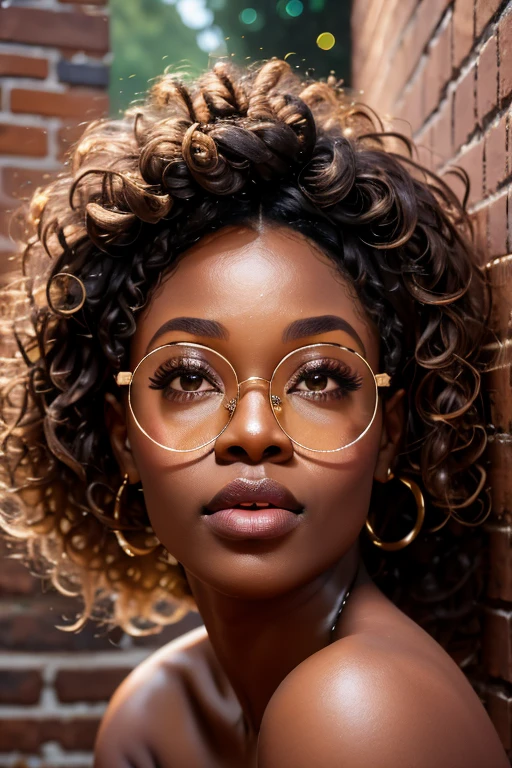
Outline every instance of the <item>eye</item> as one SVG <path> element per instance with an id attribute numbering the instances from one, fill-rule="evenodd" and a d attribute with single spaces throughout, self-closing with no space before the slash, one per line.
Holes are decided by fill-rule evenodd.
<path id="1" fill-rule="evenodd" d="M 287 388 L 287 394 L 295 393 L 301 396 L 315 400 L 340 399 L 361 388 L 362 384 L 362 377 L 341 360 L 331 359 L 312 360 L 300 367 L 293 376 Z"/>
<path id="2" fill-rule="evenodd" d="M 167 398 L 187 397 L 202 396 L 208 393 L 217 393 L 223 391 L 222 382 L 216 373 L 206 361 L 194 359 L 183 359 L 171 358 L 160 365 L 149 379 L 149 389 L 162 390 Z"/>
<path id="3" fill-rule="evenodd" d="M 193 392 L 211 390 L 212 386 L 210 382 L 205 379 L 205 377 L 198 373 L 182 373 L 182 374 L 173 378 L 167 385 L 170 389 L 186 392 Z"/>
<path id="4" fill-rule="evenodd" d="M 334 378 L 329 376 L 325 373 L 319 372 L 315 372 L 303 376 L 303 378 L 295 388 L 298 391 L 307 391 L 312 392 L 331 391 L 337 388 L 339 384 Z"/>

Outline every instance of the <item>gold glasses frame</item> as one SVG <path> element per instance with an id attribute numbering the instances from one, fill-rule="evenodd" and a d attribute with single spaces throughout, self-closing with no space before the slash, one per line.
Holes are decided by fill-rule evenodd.
<path id="1" fill-rule="evenodd" d="M 334 453 L 352 446 L 362 438 L 370 429 L 374 421 L 378 407 L 379 388 L 390 387 L 390 376 L 386 373 L 375 374 L 367 360 L 360 354 L 349 347 L 333 342 L 320 342 L 299 347 L 286 354 L 275 367 L 270 380 L 256 376 L 252 376 L 240 382 L 235 369 L 228 359 L 223 355 L 209 346 L 187 341 L 179 341 L 162 345 L 147 353 L 139 362 L 133 372 L 121 371 L 114 376 L 119 387 L 128 386 L 128 402 L 131 414 L 137 426 L 145 436 L 157 445 L 165 450 L 178 453 L 186 453 L 199 450 L 216 441 L 229 425 L 233 417 L 241 397 L 240 391 L 243 384 L 254 381 L 262 381 L 268 383 L 269 401 L 272 413 L 279 427 L 290 441 L 304 450 L 323 453 Z M 172 448 L 157 441 L 149 435 L 139 422 L 134 412 L 131 397 L 131 385 L 138 369 L 150 355 L 164 348 L 184 346 L 210 351 L 219 356 L 229 367 L 233 372 L 237 385 L 237 395 L 225 405 L 230 414 L 227 423 L 216 436 L 204 443 L 193 448 L 181 449 Z M 335 449 L 312 449 L 302 444 L 290 436 L 280 423 L 275 411 L 280 405 L 280 397 L 271 394 L 273 381 L 280 366 L 291 356 L 302 350 L 325 346 L 334 347 L 354 354 L 364 363 L 372 375 L 375 385 L 375 406 L 370 422 L 363 432 L 354 440 L 346 445 Z"/>

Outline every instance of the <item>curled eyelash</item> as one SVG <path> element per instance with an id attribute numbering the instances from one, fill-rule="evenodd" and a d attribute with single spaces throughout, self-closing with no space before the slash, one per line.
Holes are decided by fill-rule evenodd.
<path id="1" fill-rule="evenodd" d="M 331 398 L 337 398 L 342 397 L 348 392 L 356 391 L 361 388 L 363 381 L 362 377 L 340 361 L 329 359 L 318 359 L 304 364 L 295 372 L 291 379 L 286 392 L 288 394 L 292 392 L 295 386 L 309 374 L 313 373 L 318 374 L 324 374 L 333 378 L 344 387 L 343 389 L 331 391 L 328 396 Z M 326 393 L 314 392 L 309 393 L 300 393 L 304 396 L 314 398 L 321 398 L 326 396 Z"/>
<path id="2" fill-rule="evenodd" d="M 163 389 L 170 384 L 171 380 L 180 374 L 195 373 L 200 375 L 206 379 L 212 385 L 223 391 L 223 384 L 211 366 L 203 360 L 199 360 L 180 358 L 170 358 L 160 365 L 153 375 L 149 377 L 150 385 L 150 389 Z"/>

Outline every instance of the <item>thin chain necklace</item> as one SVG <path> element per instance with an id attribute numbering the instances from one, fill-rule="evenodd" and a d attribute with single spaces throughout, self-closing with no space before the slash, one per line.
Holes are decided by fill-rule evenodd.
<path id="1" fill-rule="evenodd" d="M 344 607 L 353 588 L 357 578 L 359 571 L 359 563 L 349 586 L 343 596 L 341 604 L 337 612 L 335 620 L 332 627 L 330 631 L 329 640 L 329 644 L 333 643 L 334 638 L 334 634 Z"/>

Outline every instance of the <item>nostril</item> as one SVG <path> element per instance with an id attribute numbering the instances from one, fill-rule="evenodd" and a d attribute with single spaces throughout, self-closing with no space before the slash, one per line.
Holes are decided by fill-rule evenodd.
<path id="1" fill-rule="evenodd" d="M 281 450 L 278 446 L 274 445 L 271 445 L 264 450 L 263 454 L 263 458 L 271 458 L 277 455 L 281 452 Z"/>
<path id="2" fill-rule="evenodd" d="M 233 456 L 237 458 L 244 458 L 248 455 L 245 449 L 240 446 L 236 445 L 233 445 L 229 447 L 229 453 Z"/>
<path id="3" fill-rule="evenodd" d="M 229 453 L 232 458 L 245 460 L 250 459 L 254 460 L 269 459 L 281 453 L 281 449 L 276 445 L 272 445 L 265 448 L 257 458 L 251 455 L 252 452 L 247 451 L 246 449 L 239 445 L 231 445 L 229 448 Z"/>

